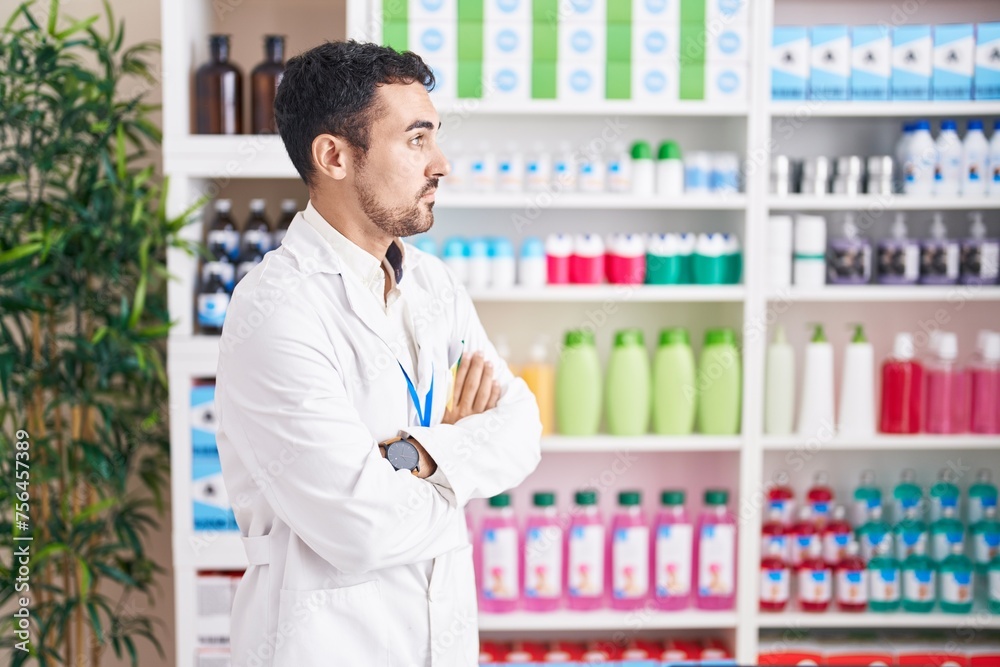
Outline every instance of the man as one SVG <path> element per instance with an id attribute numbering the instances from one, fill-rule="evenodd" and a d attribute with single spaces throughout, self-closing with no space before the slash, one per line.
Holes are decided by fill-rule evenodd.
<path id="1" fill-rule="evenodd" d="M 541 427 L 536 402 L 524 383 L 511 374 L 487 338 L 466 290 L 440 261 L 399 240 L 432 227 L 435 190 L 450 169 L 436 141 L 440 121 L 427 93 L 434 77 L 417 55 L 352 41 L 324 44 L 289 61 L 275 101 L 276 121 L 290 158 L 309 189 L 310 205 L 293 220 L 279 249 L 273 251 L 237 285 L 223 331 L 217 380 L 218 442 L 224 476 L 250 563 L 236 593 L 232 622 L 232 664 L 236 667 L 475 666 L 478 640 L 472 553 L 463 509 L 471 498 L 489 497 L 520 483 L 538 465 Z"/>

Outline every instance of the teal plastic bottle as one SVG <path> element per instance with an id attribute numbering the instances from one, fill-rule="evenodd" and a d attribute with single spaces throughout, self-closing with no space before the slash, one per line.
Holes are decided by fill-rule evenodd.
<path id="1" fill-rule="evenodd" d="M 911 468 L 902 470 L 900 483 L 893 489 L 894 511 L 893 520 L 897 522 L 902 520 L 905 516 L 906 508 L 914 506 L 920 508 L 922 504 L 923 496 L 923 491 L 919 484 L 916 483 L 916 472 Z"/>
<path id="2" fill-rule="evenodd" d="M 929 613 L 934 607 L 937 588 L 937 575 L 935 563 L 927 556 L 923 546 L 919 545 L 903 563 L 903 593 L 902 606 L 905 611 L 916 613 Z"/>
<path id="3" fill-rule="evenodd" d="M 857 538 L 861 548 L 862 557 L 867 563 L 874 557 L 877 546 L 884 541 L 890 543 L 892 534 L 891 527 L 882 520 L 882 508 L 877 506 L 870 509 L 868 521 L 857 529 Z"/>
<path id="4" fill-rule="evenodd" d="M 929 521 L 933 522 L 940 518 L 942 514 L 942 508 L 948 506 L 955 507 L 957 512 L 960 495 L 960 490 L 955 481 L 955 473 L 950 469 L 945 468 L 940 471 L 938 480 L 931 488 L 929 493 L 930 497 L 930 511 Z"/>
<path id="5" fill-rule="evenodd" d="M 991 614 L 1000 614 L 1000 553 L 993 558 L 988 569 L 988 589 L 987 593 L 988 599 L 988 609 Z"/>
<path id="6" fill-rule="evenodd" d="M 981 519 L 985 508 L 990 506 L 997 507 L 998 491 L 992 480 L 992 472 L 986 468 L 978 470 L 976 481 L 969 489 L 969 502 L 968 519 L 970 523 L 975 523 Z"/>
<path id="7" fill-rule="evenodd" d="M 899 609 L 901 602 L 901 582 L 900 563 L 893 557 L 891 541 L 887 535 L 875 547 L 875 555 L 868 564 L 870 589 L 869 594 L 869 609 L 874 612 L 891 612 Z"/>
<path id="8" fill-rule="evenodd" d="M 913 506 L 906 510 L 905 518 L 897 524 L 893 531 L 895 540 L 895 557 L 901 562 L 905 561 L 919 546 L 922 552 L 926 553 L 929 534 L 927 525 L 919 517 L 919 510 Z"/>
<path id="9" fill-rule="evenodd" d="M 942 509 L 942 517 L 933 523 L 931 527 L 931 558 L 939 565 L 951 554 L 951 542 L 964 543 L 965 533 L 964 526 L 956 517 L 956 508 L 946 508 Z"/>
<path id="10" fill-rule="evenodd" d="M 991 562 L 1000 552 L 1000 524 L 996 517 L 996 507 L 987 507 L 981 520 L 975 523 L 971 528 L 973 551 L 973 558 L 977 571 L 981 574 L 985 573 Z"/>
<path id="11" fill-rule="evenodd" d="M 855 527 L 862 526 L 867 520 L 869 512 L 873 507 L 882 507 L 882 496 L 881 489 L 876 484 L 874 471 L 866 470 L 861 473 L 859 486 L 855 490 L 853 496 L 854 503 L 851 520 Z"/>
<path id="12" fill-rule="evenodd" d="M 705 338 L 705 343 L 699 362 L 697 384 L 697 408 L 699 429 L 701 433 L 715 435 L 737 435 L 740 431 L 741 401 L 741 372 L 740 353 L 736 346 L 735 332 L 728 328 L 707 330 Z"/>
<path id="13" fill-rule="evenodd" d="M 955 541 L 950 544 L 951 553 L 940 566 L 940 598 L 941 608 L 943 612 L 962 614 L 971 612 L 973 603 L 974 580 L 975 576 L 972 562 L 964 553 L 964 546 L 962 541 Z"/>
<path id="14" fill-rule="evenodd" d="M 653 432 L 662 435 L 688 435 L 693 432 L 695 423 L 697 398 L 696 389 L 696 365 L 687 330 L 683 328 L 670 328 L 661 331 L 658 345 L 653 364 Z"/>
<path id="15" fill-rule="evenodd" d="M 557 365 L 556 384 L 556 409 L 557 427 L 560 434 L 572 436 L 591 436 L 597 434 L 600 424 L 602 401 L 602 380 L 600 363 L 595 345 L 593 332 L 585 330 L 573 330 L 566 333 L 564 348 Z"/>
<path id="16" fill-rule="evenodd" d="M 606 421 L 609 434 L 617 436 L 632 436 L 643 435 L 648 432 L 651 406 L 651 388 L 650 365 L 642 331 L 638 329 L 626 329 L 617 332 L 608 364 L 605 389 Z"/>

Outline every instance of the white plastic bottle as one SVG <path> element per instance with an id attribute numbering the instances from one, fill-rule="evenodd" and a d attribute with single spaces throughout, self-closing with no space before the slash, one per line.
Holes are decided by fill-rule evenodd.
<path id="1" fill-rule="evenodd" d="M 607 188 L 609 192 L 618 193 L 628 193 L 632 191 L 632 165 L 631 156 L 624 143 L 618 141 L 607 159 Z"/>
<path id="2" fill-rule="evenodd" d="M 656 193 L 662 197 L 681 197 L 684 193 L 684 165 L 678 144 L 673 141 L 666 141 L 661 144 L 658 151 L 658 159 L 656 165 Z"/>
<path id="3" fill-rule="evenodd" d="M 508 141 L 497 165 L 498 191 L 514 193 L 523 192 L 525 177 L 525 163 L 524 156 L 515 143 Z"/>
<path id="4" fill-rule="evenodd" d="M 938 197 L 955 197 L 959 196 L 962 171 L 963 146 L 957 131 L 957 123 L 953 120 L 944 120 L 941 124 L 941 129 L 936 144 L 936 164 L 934 178 L 934 195 Z"/>
<path id="5" fill-rule="evenodd" d="M 570 143 L 565 141 L 560 143 L 558 152 L 553 162 L 553 176 L 554 180 L 553 184 L 558 191 L 569 192 L 575 192 L 578 188 L 578 181 L 577 158 L 573 151 Z"/>
<path id="6" fill-rule="evenodd" d="M 471 160 L 462 142 L 453 142 L 448 148 L 446 153 L 451 169 L 447 177 L 441 182 L 447 190 L 458 192 L 464 192 L 471 189 Z"/>
<path id="7" fill-rule="evenodd" d="M 580 192 L 592 194 L 598 194 L 606 191 L 606 179 L 607 165 L 603 156 L 597 153 L 590 153 L 584 155 L 579 165 L 578 184 L 578 188 Z"/>
<path id="8" fill-rule="evenodd" d="M 513 287 L 516 281 L 516 263 L 513 244 L 506 237 L 496 237 L 490 240 L 490 258 L 491 272 L 490 281 L 493 289 L 505 289 Z"/>
<path id="9" fill-rule="evenodd" d="M 710 153 L 704 152 L 691 152 L 684 162 L 685 172 L 685 193 L 691 195 L 708 195 L 710 191 L 710 182 L 712 162 Z"/>
<path id="10" fill-rule="evenodd" d="M 961 195 L 965 197 L 983 197 L 986 193 L 986 187 L 987 161 L 990 145 L 983 132 L 983 125 L 981 120 L 969 120 L 963 146 L 962 172 Z"/>
<path id="11" fill-rule="evenodd" d="M 775 326 L 773 342 L 768 347 L 765 396 L 765 432 L 769 435 L 792 435 L 794 426 L 795 388 L 795 362 L 794 349 L 788 342 L 784 328 L 779 324 Z"/>
<path id="12" fill-rule="evenodd" d="M 631 192 L 636 195 L 645 197 L 652 196 L 656 189 L 656 165 L 653 159 L 651 146 L 646 141 L 637 141 L 632 145 L 630 154 L 631 162 Z"/>
<path id="13" fill-rule="evenodd" d="M 540 192 L 550 189 L 552 182 L 552 157 L 545 149 L 541 142 L 535 142 L 525 164 L 526 178 L 526 189 L 531 192 Z"/>
<path id="14" fill-rule="evenodd" d="M 442 256 L 444 262 L 454 274 L 458 281 L 468 286 L 468 267 L 469 263 L 468 258 L 469 250 L 465 239 L 458 237 L 452 237 L 447 240 L 444 245 Z"/>
<path id="15" fill-rule="evenodd" d="M 936 146 L 930 131 L 930 123 L 925 120 L 917 122 L 911 137 L 907 143 L 904 164 L 904 194 L 918 196 L 931 196 L 933 192 L 934 180 L 934 172 L 936 161 Z"/>
<path id="16" fill-rule="evenodd" d="M 862 325 L 858 324 L 851 341 L 846 348 L 841 388 L 838 424 L 838 433 L 841 437 L 858 439 L 875 435 L 874 358 L 873 347 L 866 337 Z"/>
<path id="17" fill-rule="evenodd" d="M 547 285 L 547 263 L 545 245 L 543 240 L 537 237 L 528 237 L 522 242 L 518 269 L 518 284 L 523 287 L 534 288 L 539 288 Z"/>
<path id="18" fill-rule="evenodd" d="M 496 156 L 487 142 L 481 142 L 477 150 L 477 154 L 472 157 L 470 161 L 472 190 L 478 192 L 494 192 L 497 187 L 497 161 Z"/>
<path id="19" fill-rule="evenodd" d="M 808 438 L 831 437 L 835 428 L 834 407 L 834 390 L 833 349 L 825 335 L 822 325 L 816 324 L 812 338 L 806 349 L 802 394 L 798 425 L 798 435 Z"/>
<path id="20" fill-rule="evenodd" d="M 468 248 L 468 280 L 467 284 L 470 289 L 485 289 L 490 286 L 491 270 L 491 261 L 489 255 L 489 241 L 484 238 L 474 238 L 469 241 Z"/>
<path id="21" fill-rule="evenodd" d="M 987 186 L 987 192 L 990 196 L 1000 198 L 1000 120 L 996 120 L 994 124 L 992 137 L 990 142 L 988 159 L 989 175 Z"/>

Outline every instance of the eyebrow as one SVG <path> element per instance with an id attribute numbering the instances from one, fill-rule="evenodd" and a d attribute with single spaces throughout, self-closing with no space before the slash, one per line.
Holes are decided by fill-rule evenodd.
<path id="1" fill-rule="evenodd" d="M 415 121 L 408 126 L 404 132 L 408 132 L 417 129 L 426 129 L 431 130 L 435 129 L 433 123 L 427 120 L 419 120 Z M 441 125 L 440 121 L 436 129 L 440 129 Z"/>

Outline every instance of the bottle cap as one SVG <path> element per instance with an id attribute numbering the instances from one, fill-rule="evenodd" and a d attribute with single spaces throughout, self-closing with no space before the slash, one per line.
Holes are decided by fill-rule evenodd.
<path id="1" fill-rule="evenodd" d="M 813 335 L 810 342 L 817 343 L 822 343 L 829 342 L 825 334 L 822 324 L 817 323 L 810 325 L 814 327 L 813 331 Z M 826 474 L 824 473 L 817 473 L 817 479 L 820 474 Z"/>
<path id="2" fill-rule="evenodd" d="M 574 237 L 572 249 L 573 254 L 582 257 L 595 258 L 604 256 L 605 250 L 605 246 L 604 242 L 599 234 L 591 234 L 579 234 Z"/>
<path id="3" fill-rule="evenodd" d="M 618 503 L 622 506 L 639 506 L 641 503 L 641 492 L 637 491 L 623 491 L 618 494 Z"/>
<path id="4" fill-rule="evenodd" d="M 545 244 L 539 237 L 529 237 L 524 239 L 521 246 L 521 257 L 525 259 L 532 258 L 545 258 Z"/>
<path id="5" fill-rule="evenodd" d="M 468 248 L 468 256 L 475 258 L 484 258 L 489 257 L 490 245 L 486 238 L 474 238 L 469 241 Z"/>
<path id="6" fill-rule="evenodd" d="M 854 334 L 852 338 L 851 342 L 856 344 L 859 343 L 867 343 L 868 341 L 865 334 L 864 329 L 862 324 L 854 324 Z"/>
<path id="7" fill-rule="evenodd" d="M 514 256 L 514 247 L 510 240 L 505 237 L 491 237 L 489 244 L 489 257 L 510 258 Z"/>
<path id="8" fill-rule="evenodd" d="M 681 345 L 690 346 L 690 341 L 687 329 L 680 327 L 673 327 L 661 330 L 659 340 L 659 346 L 674 345 Z"/>
<path id="9" fill-rule="evenodd" d="M 577 330 L 571 330 L 566 333 L 565 338 L 565 347 L 594 346 L 595 344 L 595 340 L 593 332 L 585 329 L 581 329 Z"/>
<path id="10" fill-rule="evenodd" d="M 678 144 L 674 141 L 665 141 L 660 144 L 658 151 L 658 160 L 682 160 L 682 154 Z"/>
<path id="11" fill-rule="evenodd" d="M 957 334 L 950 332 L 942 332 L 939 339 L 938 346 L 938 354 L 941 359 L 951 361 L 957 359 L 958 353 Z"/>
<path id="12" fill-rule="evenodd" d="M 250 211 L 254 213 L 261 213 L 264 211 L 266 202 L 264 198 L 255 198 L 250 200 Z"/>
<path id="13" fill-rule="evenodd" d="M 423 234 L 413 240 L 413 245 L 418 249 L 431 255 L 437 256 L 437 243 L 433 238 Z"/>
<path id="14" fill-rule="evenodd" d="M 915 129 L 918 131 L 930 131 L 930 122 L 927 120 L 918 120 L 915 125 Z M 970 126 L 971 128 L 971 123 L 976 121 L 970 121 Z"/>
<path id="15" fill-rule="evenodd" d="M 219 199 L 215 201 L 215 207 L 216 211 L 221 212 L 227 212 L 231 211 L 232 203 L 230 199 Z"/>
<path id="16" fill-rule="evenodd" d="M 844 519 L 846 516 L 846 508 L 841 505 L 836 505 L 833 510 L 832 515 L 834 519 L 839 521 Z"/>
<path id="17" fill-rule="evenodd" d="M 571 255 L 573 251 L 573 239 L 570 235 L 564 234 L 551 234 L 546 238 L 545 245 L 545 250 L 546 254 L 557 257 L 567 257 Z"/>
<path id="18" fill-rule="evenodd" d="M 914 356 L 914 345 L 912 335 L 908 333 L 897 333 L 894 344 L 894 351 L 893 356 L 898 359 L 905 360 L 911 360 Z"/>
<path id="19" fill-rule="evenodd" d="M 982 131 L 983 129 L 983 121 L 979 119 L 973 119 L 968 121 L 967 130 L 969 131 L 973 131 L 977 130 Z"/>
<path id="20" fill-rule="evenodd" d="M 725 505 L 728 501 L 728 491 L 721 489 L 711 489 L 704 492 L 704 504 L 714 506 Z"/>
<path id="21" fill-rule="evenodd" d="M 665 506 L 676 506 L 683 505 L 685 501 L 685 492 L 682 490 L 664 490 L 661 494 L 661 504 Z"/>
<path id="22" fill-rule="evenodd" d="M 642 330 L 634 328 L 617 331 L 615 335 L 614 342 L 614 347 L 635 346 L 644 346 L 644 338 Z"/>
<path id="23" fill-rule="evenodd" d="M 510 495 L 506 493 L 501 493 L 490 498 L 488 502 L 489 506 L 497 508 L 508 507 L 510 504 Z"/>
<path id="24" fill-rule="evenodd" d="M 597 491 L 577 491 L 575 494 L 575 502 L 577 505 L 590 506 L 597 504 Z"/>
<path id="25" fill-rule="evenodd" d="M 218 47 L 227 48 L 229 47 L 230 35 L 226 34 L 209 34 L 209 41 L 210 47 L 214 49 Z"/>
<path id="26" fill-rule="evenodd" d="M 287 198 L 282 200 L 281 205 L 281 210 L 284 212 L 295 212 L 298 210 L 297 199 Z"/>
<path id="27" fill-rule="evenodd" d="M 705 335 L 705 346 L 714 345 L 735 345 L 736 338 L 735 333 L 731 328 L 720 328 L 718 329 L 709 329 Z"/>
<path id="28" fill-rule="evenodd" d="M 955 120 L 947 119 L 941 121 L 941 131 L 957 131 L 957 124 Z"/>
<path id="29" fill-rule="evenodd" d="M 643 159 L 648 160 L 652 160 L 652 150 L 650 144 L 645 141 L 636 141 L 631 148 L 631 156 L 633 160 L 638 160 Z"/>
<path id="30" fill-rule="evenodd" d="M 536 492 L 533 496 L 533 504 L 537 507 L 549 507 L 555 505 L 555 494 L 552 492 Z"/>
<path id="31" fill-rule="evenodd" d="M 990 332 L 985 336 L 982 348 L 982 355 L 984 360 L 990 362 L 1000 362 L 1000 333 Z"/>
<path id="32" fill-rule="evenodd" d="M 469 254 L 468 247 L 464 239 L 460 237 L 452 237 L 447 240 L 444 245 L 443 254 L 443 258 L 461 258 L 468 257 Z"/>
<path id="33" fill-rule="evenodd" d="M 787 335 L 784 326 L 780 324 L 775 324 L 774 330 L 773 343 L 778 344 L 787 344 Z"/>

